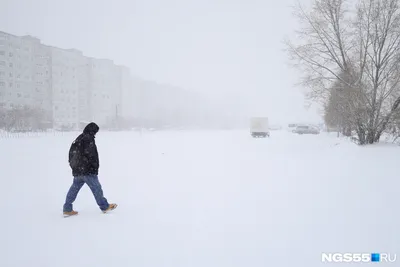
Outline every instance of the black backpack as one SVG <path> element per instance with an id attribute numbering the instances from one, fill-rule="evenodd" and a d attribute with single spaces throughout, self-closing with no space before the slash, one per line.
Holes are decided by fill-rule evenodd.
<path id="1" fill-rule="evenodd" d="M 79 165 L 80 161 L 81 163 L 83 151 L 82 150 L 82 143 L 81 138 L 77 138 L 71 145 L 69 152 L 69 164 L 72 169 L 76 169 Z"/>

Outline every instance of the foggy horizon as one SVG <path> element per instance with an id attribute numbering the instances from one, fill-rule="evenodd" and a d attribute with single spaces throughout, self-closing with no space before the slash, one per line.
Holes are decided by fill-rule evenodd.
<path id="1" fill-rule="evenodd" d="M 227 104 L 227 98 L 241 106 L 246 116 L 268 116 L 271 121 L 283 124 L 295 122 L 305 122 L 314 123 L 322 121 L 318 108 L 314 103 L 309 111 L 305 108 L 306 102 L 301 88 L 294 86 L 298 79 L 298 73 L 287 65 L 287 56 L 284 52 L 283 39 L 293 33 L 296 22 L 292 17 L 292 1 L 265 3 L 261 1 L 188 1 L 178 0 L 165 2 L 161 1 L 121 1 L 113 2 L 88 0 L 84 2 L 74 1 L 67 2 L 42 0 L 32 3 L 27 0 L 16 1 L 3 0 L 0 12 L 0 30 L 17 36 L 30 35 L 38 38 L 46 45 L 67 49 L 77 49 L 88 57 L 113 60 L 115 64 L 127 66 L 133 75 L 149 81 L 179 87 L 191 92 L 199 93 L 223 104 Z"/>

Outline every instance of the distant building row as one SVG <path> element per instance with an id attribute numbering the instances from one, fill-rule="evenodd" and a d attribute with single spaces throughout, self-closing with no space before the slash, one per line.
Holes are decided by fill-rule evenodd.
<path id="1" fill-rule="evenodd" d="M 111 60 L 90 58 L 83 56 L 82 52 L 73 49 L 67 50 L 44 45 L 39 39 L 29 36 L 16 36 L 0 31 L 0 106 L 7 108 L 20 107 L 25 105 L 43 109 L 47 116 L 47 120 L 56 128 L 79 128 L 81 123 L 85 123 L 89 121 L 95 121 L 101 125 L 110 125 L 127 107 L 123 106 L 124 95 L 129 93 L 132 89 L 129 69 L 123 66 L 117 66 Z"/>

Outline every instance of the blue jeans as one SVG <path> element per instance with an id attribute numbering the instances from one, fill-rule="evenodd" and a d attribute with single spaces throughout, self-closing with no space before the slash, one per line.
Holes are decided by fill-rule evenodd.
<path id="1" fill-rule="evenodd" d="M 71 212 L 73 209 L 73 205 L 72 205 L 76 198 L 80 190 L 85 183 L 88 185 L 91 190 L 100 209 L 104 211 L 110 206 L 107 200 L 103 195 L 103 191 L 97 175 L 89 175 L 87 176 L 80 176 L 74 177 L 73 183 L 70 188 L 68 192 L 66 197 L 66 201 L 63 207 L 63 212 Z"/>

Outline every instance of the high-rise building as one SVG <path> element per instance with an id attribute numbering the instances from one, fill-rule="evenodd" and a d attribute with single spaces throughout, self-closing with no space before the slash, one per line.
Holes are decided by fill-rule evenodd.
<path id="1" fill-rule="evenodd" d="M 85 58 L 79 50 L 67 50 L 51 47 L 51 67 L 52 87 L 53 117 L 54 127 L 61 128 L 78 129 L 80 124 L 80 101 L 84 101 L 80 93 L 84 87 L 87 80 L 85 76 L 86 61 Z"/>
<path id="2" fill-rule="evenodd" d="M 112 60 L 102 59 L 95 59 L 91 58 L 89 61 L 89 85 L 91 93 L 90 97 L 91 119 L 101 125 L 112 125 L 118 114 L 118 109 L 121 105 L 121 79 L 120 68 L 115 65 Z"/>
<path id="3" fill-rule="evenodd" d="M 49 47 L 42 45 L 38 39 L 33 45 L 34 57 L 34 82 L 33 101 L 37 105 L 33 105 L 41 109 L 45 112 L 45 118 L 48 123 L 52 124 L 53 120 L 52 87 L 51 55 L 51 50 Z"/>
<path id="4" fill-rule="evenodd" d="M 0 104 L 4 107 L 9 108 L 27 106 L 38 108 L 50 112 L 50 105 L 48 101 L 50 92 L 49 67 L 49 54 L 45 47 L 41 44 L 39 39 L 29 36 L 18 37 L 4 32 L 0 32 Z"/>
<path id="5" fill-rule="evenodd" d="M 94 121 L 100 125 L 113 127 L 122 118 L 149 122 L 149 125 L 177 125 L 190 124 L 198 120 L 210 121 L 204 114 L 210 110 L 199 97 L 178 88 L 133 78 L 128 67 L 115 65 L 112 60 L 91 58 L 85 57 L 79 50 L 52 47 L 42 44 L 39 39 L 29 36 L 15 36 L 0 31 L 0 106 L 7 108 L 26 106 L 39 108 L 45 111 L 46 119 L 52 123 L 55 128 L 81 129 L 83 124 Z"/>
<path id="6" fill-rule="evenodd" d="M 128 68 L 115 65 L 112 60 L 87 58 L 80 51 L 73 49 L 64 49 L 43 45 L 39 39 L 29 36 L 17 36 L 6 33 L 0 31 L 0 107 L 9 108 L 27 106 L 37 108 L 45 111 L 46 119 L 52 123 L 54 127 L 76 129 L 90 121 L 95 121 L 101 125 L 111 125 L 120 116 L 130 114 L 122 100 L 130 94 L 129 90 L 131 85 L 130 72 Z"/>
<path id="7" fill-rule="evenodd" d="M 83 64 L 78 66 L 78 72 L 77 72 L 79 87 L 79 100 L 78 98 L 79 104 L 79 120 L 81 125 L 80 129 L 85 125 L 90 122 L 92 118 L 91 101 L 90 73 L 89 60 L 86 56 L 83 59 Z"/>
<path id="8" fill-rule="evenodd" d="M 133 107 L 134 105 L 133 100 L 134 96 L 133 85 L 131 76 L 129 68 L 128 68 L 124 66 L 119 66 L 120 72 L 119 70 L 121 84 L 120 99 L 120 105 L 118 109 L 118 116 L 122 117 L 123 118 L 133 118 L 134 116 L 134 111 Z"/>

